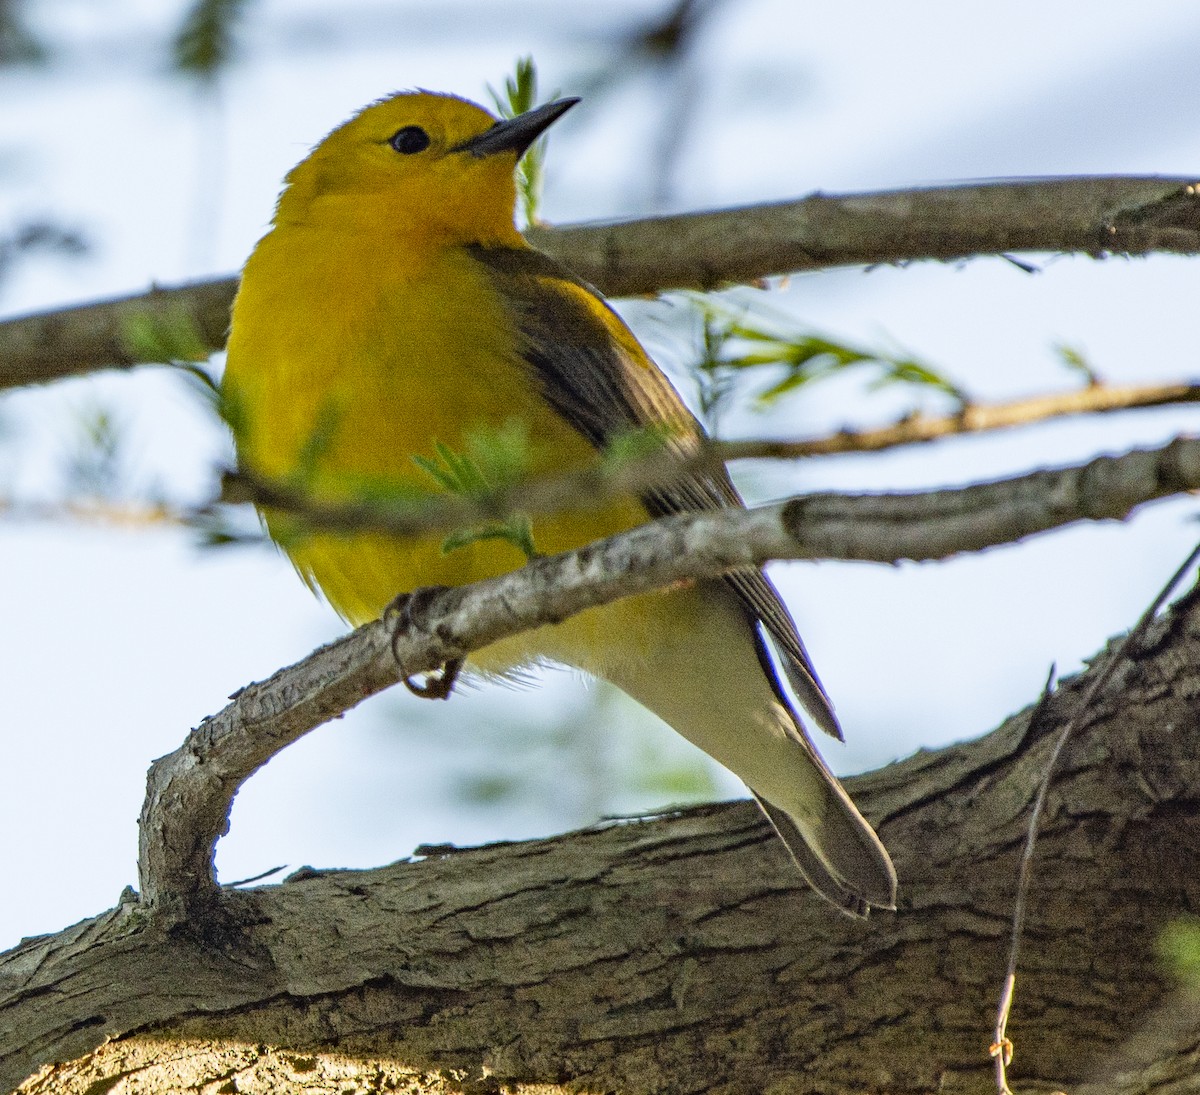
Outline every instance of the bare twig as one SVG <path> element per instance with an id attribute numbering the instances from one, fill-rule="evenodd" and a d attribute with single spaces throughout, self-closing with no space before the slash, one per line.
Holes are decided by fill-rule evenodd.
<path id="1" fill-rule="evenodd" d="M 922 492 L 866 494 L 816 493 L 760 510 L 781 512 L 796 531 L 795 542 L 771 544 L 789 558 L 847 559 L 886 562 L 936 559 L 989 547 L 1080 520 L 1121 519 L 1145 502 L 1200 488 L 1200 439 L 1178 438 L 1161 447 L 1096 458 L 1086 464 L 1035 472 L 960 488 Z M 597 469 L 521 483 L 484 498 L 444 495 L 398 505 L 377 501 L 343 504 L 320 502 L 289 486 L 261 481 L 243 473 L 230 473 L 231 497 L 299 515 L 310 529 L 342 532 L 371 531 L 400 536 L 449 531 L 522 511 L 533 516 L 593 507 L 614 496 L 645 491 L 712 462 L 729 451 L 719 443 L 683 464 L 664 452 L 629 464 L 615 473 Z M 739 443 L 738 456 L 756 455 L 756 443 Z"/>
<path id="2" fill-rule="evenodd" d="M 1056 765 L 1066 743 L 1087 715 L 1092 704 L 1130 651 L 1136 648 L 1159 611 L 1200 558 L 1199 542 L 1108 659 L 1102 671 L 1094 676 L 1072 715 L 1060 731 L 1053 745 L 1031 812 L 1019 870 L 1007 969 L 999 1003 L 991 1053 L 995 1061 L 997 1087 L 1000 1095 L 1012 1095 L 1006 1076 L 1006 1068 L 1012 1057 L 1012 1043 L 1007 1037 L 1007 1024 L 1015 989 L 1016 975 L 1033 867 L 1033 856 L 1041 817 Z M 1051 689 L 1052 674 L 1031 720 L 1031 726 L 1045 709 Z"/>
<path id="3" fill-rule="evenodd" d="M 191 516 L 185 511 L 157 502 L 112 501 L 105 499 L 69 499 L 61 501 L 27 500 L 0 498 L 0 520 L 19 522 L 87 524 L 129 528 L 142 528 L 168 525 L 175 526 L 188 525 Z"/>
<path id="4" fill-rule="evenodd" d="M 1080 520 L 1122 519 L 1140 504 L 1200 488 L 1200 439 L 1178 438 L 1162 447 L 1099 457 L 1086 464 L 1029 473 L 967 487 L 931 491 L 872 494 L 814 493 L 788 502 L 794 520 L 803 520 L 803 545 L 791 544 L 788 557 L 881 561 L 924 560 L 987 548 Z M 324 502 L 286 484 L 264 480 L 244 471 L 225 473 L 222 502 L 251 503 L 300 517 L 308 531 L 370 531 L 402 536 L 447 532 L 525 512 L 535 517 L 592 508 L 616 497 L 645 493 L 689 475 L 715 468 L 722 459 L 786 457 L 806 442 L 712 442 L 686 462 L 661 452 L 614 469 L 599 467 L 521 482 L 486 496 L 437 494 L 396 504 L 379 499 L 344 503 Z M 154 504 L 0 502 L 0 518 L 43 521 L 80 521 L 133 526 L 164 525 L 212 527 L 213 518 L 224 521 L 213 505 L 187 511 Z"/>
<path id="5" fill-rule="evenodd" d="M 817 493 L 795 503 L 806 508 L 807 542 L 830 553 L 820 557 L 866 559 L 929 558 L 987 547 L 1079 519 L 1121 518 L 1139 504 L 1200 487 L 1194 467 L 1200 458 L 1200 440 L 1180 438 L 1159 449 L 1135 450 L 1116 457 L 1101 457 L 1086 465 L 1037 472 L 968 488 L 926 492 L 864 495 Z M 766 441 L 710 442 L 685 461 L 663 451 L 614 467 L 603 466 L 518 483 L 485 496 L 435 494 L 398 504 L 376 499 L 354 503 L 324 503 L 289 485 L 264 480 L 244 471 L 225 473 L 221 502 L 255 504 L 300 516 L 311 530 L 376 531 L 405 536 L 458 529 L 523 512 L 539 516 L 594 507 L 613 498 L 662 488 L 687 475 L 708 472 L 733 459 L 790 458 L 834 439 L 814 441 Z M 212 505 L 190 510 L 167 507 L 160 503 L 119 503 L 103 501 L 29 502 L 0 499 L 0 519 L 94 522 L 130 526 L 168 525 L 209 527 L 220 514 Z M 1118 389 L 1109 406 L 1157 405 L 1158 398 L 1192 400 L 1198 390 L 1189 386 L 1164 386 L 1151 389 Z M 973 534 L 964 540 L 943 524 L 953 515 L 967 525 L 975 515 L 983 520 L 992 539 Z M 853 437 L 875 448 L 883 433 L 898 445 L 908 431 L 904 423 Z M 994 424 L 1019 420 L 1020 414 L 997 405 L 983 420 Z M 903 553 L 893 537 L 903 529 Z M 923 530 L 931 534 L 922 547 Z"/>
<path id="6" fill-rule="evenodd" d="M 1103 255 L 1200 252 L 1200 207 L 1191 178 L 1096 177 L 1032 180 L 848 195 L 816 195 L 790 202 L 609 224 L 593 224 L 530 230 L 530 241 L 612 296 L 644 294 L 671 288 L 707 288 L 795 271 L 929 259 L 943 260 L 1034 251 Z M 159 327 L 189 331 L 208 351 L 223 347 L 236 280 L 224 277 L 85 306 L 57 310 L 0 323 L 0 388 L 36 383 L 100 369 L 154 362 L 153 339 L 133 337 L 136 331 Z"/>
<path id="7" fill-rule="evenodd" d="M 326 506 L 292 488 L 263 480 L 245 471 L 227 471 L 222 478 L 222 503 L 251 502 L 306 516 L 313 528 L 374 528 L 399 534 L 458 527 L 475 522 L 502 518 L 518 510 L 544 514 L 592 507 L 607 499 L 665 487 L 687 475 L 715 471 L 722 463 L 742 459 L 788 459 L 856 452 L 870 452 L 962 434 L 1026 425 L 1061 416 L 1200 402 L 1200 385 L 1178 384 L 1115 387 L 1094 385 L 1080 390 L 1007 403 L 970 404 L 956 413 L 943 416 L 914 415 L 879 429 L 840 432 L 820 439 L 709 441 L 687 461 L 660 451 L 619 466 L 602 466 L 518 484 L 482 498 L 436 495 L 393 508 L 377 500 L 355 505 Z M 158 503 L 79 500 L 52 502 L 0 498 L 0 519 L 45 522 L 64 521 L 123 525 L 210 524 L 215 511 L 210 505 L 191 511 Z"/>
<path id="8" fill-rule="evenodd" d="M 1200 384 L 1176 383 L 1172 384 L 1119 386 L 1095 385 L 1076 390 L 1003 403 L 970 403 L 954 413 L 943 415 L 914 414 L 885 427 L 858 431 L 842 431 L 829 436 L 811 439 L 770 443 L 760 441 L 719 443 L 718 450 L 722 459 L 808 457 L 857 452 L 871 452 L 963 434 L 1023 426 L 1065 416 L 1200 402 Z"/>

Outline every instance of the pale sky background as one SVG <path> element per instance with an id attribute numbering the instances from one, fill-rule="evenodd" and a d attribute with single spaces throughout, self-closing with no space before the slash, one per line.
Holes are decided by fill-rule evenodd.
<path id="1" fill-rule="evenodd" d="M 80 227 L 94 245 L 82 261 L 31 258 L 0 286 L 0 315 L 10 316 L 237 269 L 267 225 L 283 173 L 364 102 L 415 85 L 483 100 L 525 52 L 538 59 L 544 90 L 574 93 L 616 61 L 619 36 L 666 6 L 646 0 L 569 5 L 531 0 L 507 3 L 265 2 L 250 12 L 244 50 L 212 103 L 167 70 L 166 45 L 184 4 L 147 0 L 39 0 L 35 22 L 60 51 L 47 69 L 0 71 L 0 231 L 41 215 Z M 668 208 L 691 209 L 803 195 L 994 177 L 1082 173 L 1186 173 L 1200 170 L 1200 131 L 1193 94 L 1200 65 L 1200 9 L 1192 1 L 1024 0 L 991 7 L 939 0 L 806 4 L 790 0 L 726 0 L 702 34 L 686 91 L 698 99 Z M 238 687 L 298 658 L 343 629 L 278 556 L 266 550 L 201 552 L 189 531 L 0 520 L 0 662 L 6 669 L 0 720 L 0 869 L 13 897 L 0 906 L 0 948 L 107 909 L 135 875 L 136 827 L 146 768 Z M 940 565 L 792 564 L 774 569 L 850 739 L 823 751 L 841 773 L 871 768 L 919 748 L 980 735 L 1035 696 L 1052 661 L 1067 673 L 1135 619 L 1192 544 L 1195 505 L 1187 498 L 1148 508 L 1126 525 L 1078 528 Z M 610 791 L 645 751 L 686 758 L 681 739 L 610 698 L 601 700 L 561 671 L 537 691 L 476 690 L 439 706 L 391 693 L 289 749 L 243 789 L 217 860 L 226 881 L 278 866 L 372 866 L 398 859 L 420 842 L 476 842 L 549 833 L 588 823 L 602 811 L 666 805 L 663 792 Z M 1149 260 L 1046 259 L 1035 275 L 1000 260 L 797 276 L 770 300 L 808 326 L 856 343 L 897 344 L 937 365 L 978 398 L 1014 398 L 1073 383 L 1051 350 L 1059 341 L 1080 348 L 1112 383 L 1195 378 L 1200 262 L 1158 256 Z M 149 368 L 0 398 L 0 496 L 53 498 L 82 416 L 102 406 L 122 423 L 128 488 L 200 500 L 228 448 L 176 376 Z M 1159 443 L 1191 427 L 1187 409 L 1085 420 L 867 457 L 737 470 L 746 492 L 763 499 L 802 489 L 886 489 L 953 484 Z M 647 172 L 675 86 L 647 72 L 592 95 L 553 130 L 544 216 L 557 221 L 633 216 L 652 209 Z M 730 427 L 792 437 L 887 421 L 917 397 L 840 382 L 784 406 L 768 422 L 739 415 Z M 472 777 L 510 778 L 533 773 L 519 807 L 466 804 L 453 790 Z M 680 357 L 659 311 L 641 302 L 625 311 L 668 367 Z M 495 743 L 508 721 L 568 726 L 564 745 Z"/>

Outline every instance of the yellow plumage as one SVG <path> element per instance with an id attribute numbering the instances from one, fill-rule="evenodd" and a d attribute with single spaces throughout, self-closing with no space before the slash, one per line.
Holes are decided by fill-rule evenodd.
<path id="1" fill-rule="evenodd" d="M 286 481 L 303 468 L 303 486 L 319 499 L 354 499 L 370 484 L 428 490 L 434 482 L 412 457 L 436 458 L 438 444 L 467 453 L 473 436 L 519 427 L 527 440 L 529 473 L 548 475 L 593 463 L 611 440 L 638 428 L 667 426 L 674 446 L 686 450 L 699 436 L 699 428 L 622 322 L 594 292 L 526 244 L 513 225 L 515 162 L 529 142 L 572 103 L 559 103 L 502 124 L 478 106 L 453 97 L 414 92 L 379 101 L 336 130 L 290 173 L 272 225 L 246 265 L 233 316 L 225 384 L 241 462 L 261 475 Z M 499 672 L 539 658 L 573 665 L 611 680 L 747 780 L 816 889 L 850 912 L 893 904 L 895 878 L 883 847 L 821 763 L 764 662 L 753 620 L 758 616 L 781 650 L 785 672 L 823 726 L 837 728 L 786 612 L 759 571 L 745 571 L 718 582 L 630 599 L 488 648 L 470 659 L 477 668 Z M 351 622 L 375 619 L 398 593 L 422 586 L 473 582 L 520 566 L 525 558 L 511 543 L 487 539 L 444 553 L 441 535 L 403 540 L 363 534 L 303 534 L 280 537 L 299 570 Z M 543 554 L 566 550 L 635 525 L 658 513 L 739 503 L 724 476 L 693 480 L 676 489 L 534 521 L 534 543 Z M 270 519 L 273 535 L 286 532 L 287 521 Z"/>

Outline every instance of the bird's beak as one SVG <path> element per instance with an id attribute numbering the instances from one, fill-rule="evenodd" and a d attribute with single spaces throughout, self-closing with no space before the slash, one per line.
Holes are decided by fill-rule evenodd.
<path id="1" fill-rule="evenodd" d="M 557 100 L 512 118 L 498 121 L 488 130 L 453 147 L 450 152 L 466 152 L 477 158 L 483 158 L 500 152 L 513 151 L 519 158 L 547 128 L 580 100 L 576 97 Z"/>

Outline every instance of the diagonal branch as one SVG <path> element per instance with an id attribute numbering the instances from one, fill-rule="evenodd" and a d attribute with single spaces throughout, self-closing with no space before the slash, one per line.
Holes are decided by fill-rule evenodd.
<path id="1" fill-rule="evenodd" d="M 814 195 L 794 201 L 609 224 L 591 224 L 530 230 L 530 241 L 612 296 L 652 293 L 671 288 L 709 288 L 797 271 L 929 259 L 948 261 L 974 256 L 1043 251 L 1092 255 L 1170 253 L 1192 254 L 1200 251 L 1200 207 L 1191 178 L 1093 177 L 1013 181 L 848 195 Z M 223 347 L 236 280 L 224 277 L 90 305 L 52 311 L 0 323 L 0 388 L 38 383 L 95 370 L 154 362 L 153 340 L 137 336 L 147 328 L 186 329 L 209 351 Z"/>
<path id="2" fill-rule="evenodd" d="M 1024 426 L 1061 417 L 1200 402 L 1200 384 L 1168 383 L 1151 385 L 1112 386 L 1099 383 L 1075 390 L 1002 403 L 968 403 L 958 411 L 944 415 L 912 414 L 888 426 L 863 430 L 843 430 L 828 436 L 804 440 L 717 442 L 717 454 L 724 460 L 751 458 L 794 458 L 877 451 L 954 436 Z"/>
<path id="3" fill-rule="evenodd" d="M 1200 487 L 1200 439 L 1180 437 L 1156 449 L 1139 449 L 1058 469 L 1038 471 L 961 488 L 907 493 L 847 494 L 822 491 L 783 504 L 805 513 L 805 526 L 796 541 L 760 542 L 761 558 L 832 559 L 894 562 L 901 559 L 928 560 L 1011 542 L 1079 519 L 1123 519 L 1139 504 Z M 644 494 L 695 473 L 709 471 L 722 460 L 792 455 L 790 442 L 712 442 L 687 461 L 661 451 L 613 470 L 603 466 L 520 482 L 486 496 L 431 494 L 422 500 L 391 503 L 381 499 L 343 503 L 317 501 L 302 491 L 240 471 L 226 474 L 224 501 L 247 502 L 299 516 L 310 531 L 377 532 L 401 537 L 458 530 L 523 512 L 535 517 L 594 508 L 617 497 Z M 727 519 L 736 525 L 741 519 L 735 510 Z"/>
<path id="4" fill-rule="evenodd" d="M 497 490 L 485 498 L 435 496 L 391 513 L 378 499 L 360 505 L 320 506 L 302 492 L 258 478 L 245 471 L 228 471 L 222 478 L 221 503 L 249 502 L 305 515 L 315 527 L 354 528 L 381 525 L 404 534 L 434 528 L 458 527 L 483 520 L 501 519 L 518 510 L 544 513 L 594 507 L 600 500 L 667 487 L 687 475 L 713 473 L 725 462 L 746 459 L 786 459 L 874 451 L 972 433 L 1029 425 L 1058 417 L 1200 402 L 1200 385 L 1179 383 L 1138 386 L 1092 385 L 1079 390 L 1004 403 L 971 403 L 948 415 L 913 414 L 885 427 L 798 440 L 755 439 L 735 441 L 709 440 L 691 459 L 683 460 L 664 451 L 614 466 L 603 465 Z M 154 524 L 208 525 L 217 513 L 211 505 L 198 510 L 175 510 L 158 503 L 116 503 L 84 499 L 53 503 L 0 498 L 0 520 L 94 522 L 136 527 Z"/>
<path id="5" fill-rule="evenodd" d="M 375 621 L 262 682 L 243 689 L 223 711 L 204 721 L 178 750 L 153 764 L 140 823 L 139 875 L 143 902 L 182 915 L 214 901 L 213 858 L 216 840 L 227 830 L 229 809 L 238 787 L 276 753 L 312 729 L 407 676 L 425 672 L 507 636 L 561 620 L 594 605 L 774 559 L 845 558 L 891 562 L 901 559 L 931 559 L 1009 541 L 1077 520 L 1124 517 L 1140 503 L 1200 486 L 1200 441 L 1180 439 L 1163 448 L 1098 459 L 1086 465 L 947 491 L 869 496 L 815 495 L 760 508 L 669 517 L 563 555 L 537 558 L 522 569 L 486 582 L 442 591 L 425 600 L 413 626 L 392 636 L 390 624 Z"/>

